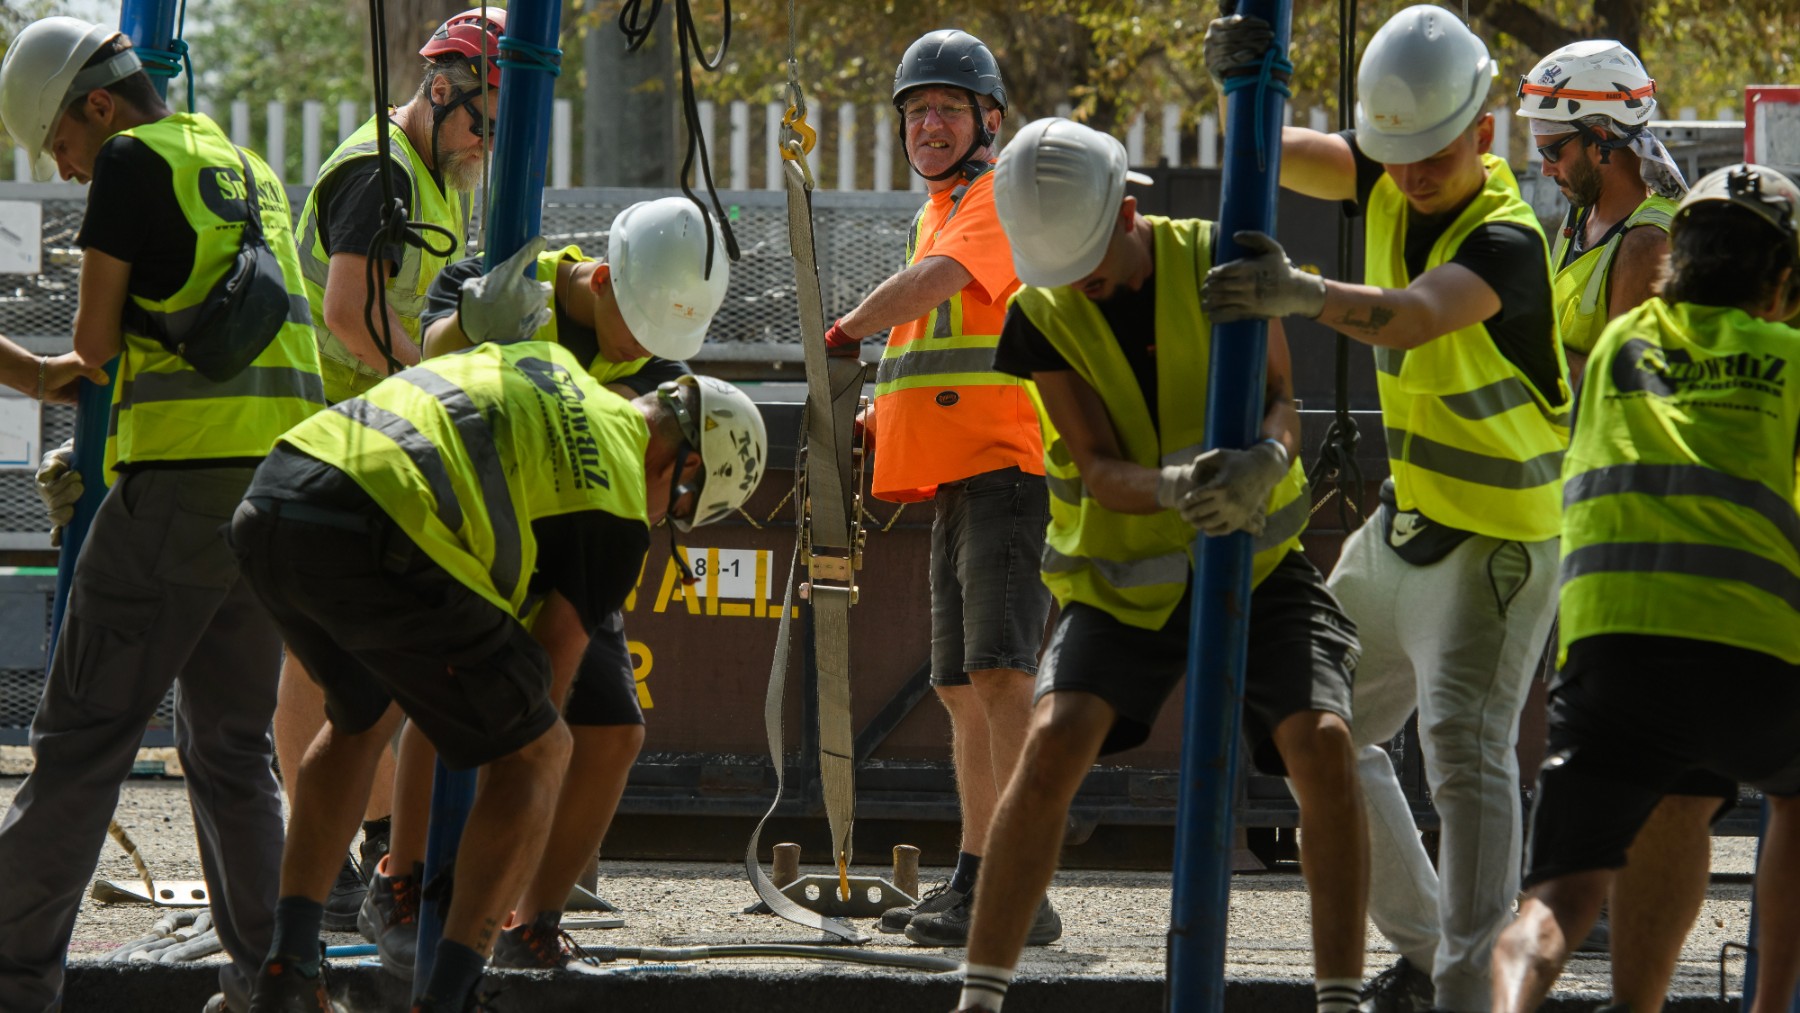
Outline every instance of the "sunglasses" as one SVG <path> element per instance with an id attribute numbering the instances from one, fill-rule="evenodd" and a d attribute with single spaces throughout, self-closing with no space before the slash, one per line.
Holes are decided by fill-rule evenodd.
<path id="1" fill-rule="evenodd" d="M 476 109 L 472 102 L 467 106 L 472 122 L 469 131 L 478 139 L 485 139 L 494 136 L 497 129 L 496 120 L 492 117 L 484 117 Z"/>
<path id="2" fill-rule="evenodd" d="M 1536 147 L 1537 152 L 1544 161 L 1549 164 L 1555 164 L 1559 161 L 1563 148 L 1572 141 L 1578 139 L 1584 140 L 1584 147 L 1587 140 L 1587 131 L 1579 129 L 1576 132 L 1569 134 L 1550 144 Z"/>

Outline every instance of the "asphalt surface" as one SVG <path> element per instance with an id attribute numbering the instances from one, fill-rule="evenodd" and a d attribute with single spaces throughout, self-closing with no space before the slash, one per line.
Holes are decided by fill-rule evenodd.
<path id="1" fill-rule="evenodd" d="M 498 1010 L 576 1010 L 609 1006 L 645 1010 L 887 1011 L 951 1009 L 958 987 L 951 977 L 809 960 L 713 960 L 658 971 L 621 962 L 594 976 L 490 975 Z M 1170 880 L 1161 873 L 1077 871 L 1060 874 L 1050 894 L 1067 927 L 1059 943 L 1028 951 L 1007 1004 L 1008 1011 L 1160 1009 Z M 813 941 L 806 931 L 768 916 L 741 913 L 755 898 L 736 864 L 602 861 L 598 893 L 623 911 L 623 929 L 575 931 L 577 941 L 592 947 L 687 946 L 744 942 Z M 1297 874 L 1278 872 L 1236 877 L 1230 906 L 1226 1006 L 1235 1012 L 1306 1013 L 1311 1007 L 1307 895 Z M 146 904 L 104 904 L 87 899 L 76 924 L 65 1009 L 196 1013 L 214 989 L 220 956 L 185 965 L 117 965 L 98 962 L 110 951 L 147 933 L 163 912 Z M 117 815 L 159 881 L 201 878 L 185 793 L 179 780 L 133 779 L 124 788 Z M 1747 938 L 1749 887 L 1739 882 L 1715 883 L 1682 956 L 1673 991 L 1675 1009 L 1719 1013 L 1720 946 Z M 353 959 L 332 962 L 333 993 L 355 1012 L 405 1008 L 403 987 L 366 962 Z M 1554 1005 L 1562 1010 L 1592 1009 L 1608 994 L 1605 957 L 1577 957 L 1563 978 Z M 1753 859 L 1753 841 L 1717 838 L 1714 872 L 1746 873 Z M 136 870 L 120 848 L 108 841 L 102 851 L 95 878 L 136 882 Z M 1371 926 L 1366 975 L 1373 975 L 1393 960 L 1385 942 Z M 903 937 L 879 935 L 870 923 L 873 949 L 912 949 Z M 1740 991 L 1742 951 L 1734 951 L 1727 967 L 1727 989 Z M 0 807 L 10 805 L 17 777 L 0 777 Z M 947 870 L 927 867 L 920 878 L 928 886 Z M 359 936 L 328 934 L 328 944 L 361 942 Z"/>

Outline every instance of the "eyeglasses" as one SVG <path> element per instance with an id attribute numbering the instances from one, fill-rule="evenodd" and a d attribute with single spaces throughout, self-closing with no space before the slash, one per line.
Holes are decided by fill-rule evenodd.
<path id="1" fill-rule="evenodd" d="M 1574 132 L 1564 136 L 1548 145 L 1537 146 L 1536 150 L 1544 161 L 1549 164 L 1556 164 L 1560 159 L 1563 147 L 1572 141 L 1578 139 L 1582 139 L 1585 147 L 1587 136 L 1587 131 L 1579 129 Z"/>
<path id="2" fill-rule="evenodd" d="M 901 110 L 906 123 L 916 123 L 924 121 L 929 113 L 935 111 L 940 120 L 948 121 L 954 119 L 959 119 L 970 114 L 973 108 L 967 103 L 947 103 L 935 104 L 920 100 L 904 103 Z"/>
<path id="3" fill-rule="evenodd" d="M 497 123 L 494 118 L 481 115 L 471 102 L 468 107 L 472 122 L 469 130 L 477 139 L 483 139 L 494 136 L 497 129 Z"/>

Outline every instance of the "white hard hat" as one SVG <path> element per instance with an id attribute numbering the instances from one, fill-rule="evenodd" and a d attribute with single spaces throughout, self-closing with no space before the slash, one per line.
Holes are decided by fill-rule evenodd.
<path id="1" fill-rule="evenodd" d="M 1611 40 L 1587 40 L 1564 46 L 1540 61 L 1518 85 L 1518 116 L 1536 121 L 1571 123 L 1591 115 L 1606 115 L 1625 128 L 1650 122 L 1657 107 L 1654 83 L 1637 57 L 1621 43 Z"/>
<path id="2" fill-rule="evenodd" d="M 1066 286 L 1093 272 L 1104 258 L 1128 181 L 1149 185 L 1151 178 L 1128 170 L 1126 148 L 1115 138 L 1065 118 L 1044 118 L 1026 125 L 1004 150 L 995 171 L 994 196 L 997 213 L 1010 244 L 1017 276 L 1025 284 L 1043 287 Z"/>
<path id="3" fill-rule="evenodd" d="M 691 518 L 670 520 L 683 532 L 721 519 L 750 499 L 765 471 L 768 443 L 766 425 L 756 404 L 736 386 L 712 377 L 690 375 L 660 385 L 658 398 L 674 412 L 687 443 L 698 451 L 702 461 L 702 476 Z M 689 409 L 682 392 L 684 387 L 697 388 L 697 414 Z"/>
<path id="4" fill-rule="evenodd" d="M 1678 231 L 1689 212 L 1699 205 L 1721 202 L 1741 207 L 1772 225 L 1791 241 L 1800 243 L 1800 186 L 1782 172 L 1767 166 L 1754 163 L 1741 163 L 1713 171 L 1695 183 L 1677 207 L 1673 227 Z"/>
<path id="5" fill-rule="evenodd" d="M 65 108 L 76 98 L 116 82 L 142 69 L 137 53 L 129 49 L 96 66 L 82 70 L 84 64 L 118 33 L 118 29 L 60 15 L 34 22 L 16 35 L 0 64 L 0 123 L 31 160 L 33 178 L 41 182 L 54 178 L 57 166 L 45 150 Z"/>
<path id="6" fill-rule="evenodd" d="M 1368 157 L 1384 164 L 1408 164 L 1424 160 L 1449 145 L 1479 117 L 1497 69 L 1484 44 L 1452 11 L 1425 3 L 1405 8 L 1387 21 L 1371 38 L 1357 71 L 1356 144 Z"/>
<path id="7" fill-rule="evenodd" d="M 677 196 L 632 204 L 616 217 L 609 232 L 607 260 L 620 311 L 637 342 L 653 354 L 672 361 L 689 358 L 700 350 L 710 324 L 725 298 L 729 277 L 728 259 L 717 224 L 711 230 L 713 247 L 710 274 L 707 269 L 708 217 L 691 201 Z"/>

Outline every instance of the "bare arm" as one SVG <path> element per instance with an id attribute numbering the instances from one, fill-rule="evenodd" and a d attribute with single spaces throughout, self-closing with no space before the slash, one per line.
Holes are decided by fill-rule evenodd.
<path id="1" fill-rule="evenodd" d="M 973 281 L 973 275 L 956 260 L 942 256 L 929 256 L 885 280 L 854 309 L 840 320 L 840 325 L 846 334 L 859 338 L 923 317 L 939 305 L 954 296 Z"/>
<path id="2" fill-rule="evenodd" d="M 1639 226 L 1625 232 L 1610 272 L 1609 287 L 1608 320 L 1613 319 L 1636 307 L 1653 296 L 1668 259 L 1668 235 L 1662 230 L 1652 226 Z"/>
<path id="3" fill-rule="evenodd" d="M 1280 185 L 1295 192 L 1324 200 L 1352 200 L 1356 198 L 1356 161 L 1349 142 L 1342 136 L 1299 127 L 1283 127 L 1280 173 Z"/>
<path id="4" fill-rule="evenodd" d="M 449 316 L 438 318 L 426 326 L 423 335 L 423 353 L 425 358 L 432 358 L 469 347 L 475 343 L 461 330 L 459 315 L 453 313 Z"/>
<path id="5" fill-rule="evenodd" d="M 128 293 L 131 264 L 94 248 L 84 250 L 80 271 L 80 287 L 73 339 L 75 352 L 87 366 L 100 367 L 119 354 L 121 346 L 121 324 Z"/>
<path id="6" fill-rule="evenodd" d="M 1113 511 L 1130 514 L 1154 514 L 1164 509 L 1156 502 L 1161 469 L 1140 465 L 1125 458 L 1102 398 L 1075 370 L 1032 374 L 1052 421 L 1068 448 L 1082 476 L 1083 483 L 1101 505 Z M 1299 416 L 1293 400 L 1290 356 L 1283 331 L 1277 321 L 1270 323 L 1265 393 L 1265 408 L 1261 436 L 1279 441 L 1293 458 L 1300 450 Z"/>
<path id="7" fill-rule="evenodd" d="M 339 252 L 331 255 L 323 299 L 324 324 L 358 360 L 385 375 L 389 369 L 365 320 L 364 311 L 370 290 L 367 276 L 368 258 L 362 255 Z M 392 305 L 388 309 L 388 334 L 391 340 L 393 356 L 404 365 L 416 364 L 420 359 L 420 350 L 403 328 Z"/>
<path id="8" fill-rule="evenodd" d="M 1327 280 L 1325 305 L 1318 321 L 1356 340 L 1372 346 L 1400 349 L 1416 348 L 1444 335 L 1490 318 L 1502 309 L 1498 295 L 1480 276 L 1460 264 L 1448 263 L 1423 273 L 1404 289 L 1389 289 Z"/>

